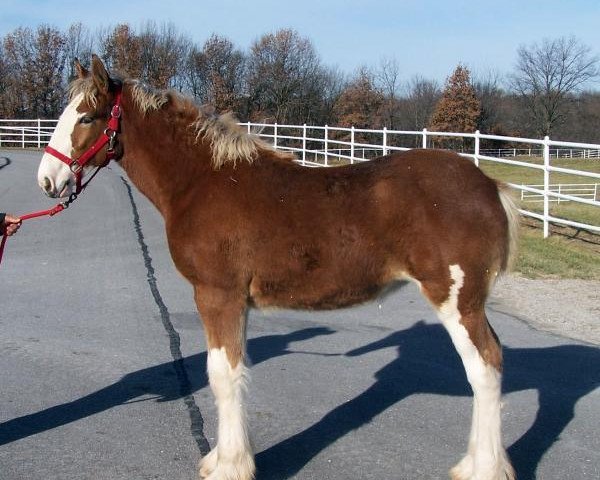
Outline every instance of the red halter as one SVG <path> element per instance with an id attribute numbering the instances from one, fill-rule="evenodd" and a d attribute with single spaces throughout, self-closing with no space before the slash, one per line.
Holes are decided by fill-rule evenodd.
<path id="1" fill-rule="evenodd" d="M 108 143 L 108 147 L 104 164 L 99 167 L 100 168 L 108 164 L 115 156 L 114 148 L 115 140 L 119 127 L 119 121 L 121 114 L 121 89 L 119 88 L 116 92 L 113 106 L 111 110 L 111 118 L 109 119 L 107 127 L 93 145 L 87 150 L 77 159 L 73 159 L 49 146 L 45 147 L 44 151 L 68 165 L 76 180 L 76 187 L 75 194 L 79 194 L 83 189 L 81 181 L 82 180 L 83 168 L 88 161 L 102 148 Z"/>
<path id="2" fill-rule="evenodd" d="M 50 209 L 28 213 L 19 217 L 22 221 L 47 215 L 52 216 L 67 208 L 78 196 L 85 188 L 102 167 L 106 166 L 110 161 L 116 157 L 114 149 L 116 137 L 119 127 L 119 120 L 121 116 L 121 88 L 119 87 L 116 92 L 113 106 L 111 110 L 111 117 L 108 122 L 107 127 L 93 145 L 87 150 L 77 159 L 73 159 L 49 146 L 44 149 L 45 152 L 53 156 L 68 165 L 76 180 L 76 187 L 75 192 L 71 194 L 67 200 L 58 204 L 54 207 Z M 89 179 L 82 185 L 83 166 L 106 144 L 108 144 L 105 162 L 99 166 Z M 0 233 L 3 237 L 0 241 L 0 264 L 1 262 L 5 244 L 8 237 L 4 228 L 0 228 Z"/>

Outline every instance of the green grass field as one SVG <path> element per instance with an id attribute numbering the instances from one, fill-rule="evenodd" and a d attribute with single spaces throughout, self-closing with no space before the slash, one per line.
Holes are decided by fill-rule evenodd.
<path id="1" fill-rule="evenodd" d="M 514 270 L 529 278 L 573 278 L 591 280 L 600 280 L 600 237 L 589 236 L 584 239 L 578 238 L 576 234 L 571 235 L 555 234 L 546 239 L 543 238 L 541 228 L 533 228 L 529 226 L 523 226 L 520 233 L 519 252 Z"/>

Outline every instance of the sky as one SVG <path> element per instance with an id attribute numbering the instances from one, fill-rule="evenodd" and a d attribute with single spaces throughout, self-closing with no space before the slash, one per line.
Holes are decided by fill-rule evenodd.
<path id="1" fill-rule="evenodd" d="M 323 63 L 350 74 L 362 66 L 377 68 L 385 58 L 398 62 L 401 80 L 407 80 L 417 75 L 443 83 L 459 63 L 467 66 L 477 77 L 494 72 L 504 76 L 512 71 L 516 62 L 518 47 L 550 38 L 572 35 L 591 48 L 594 55 L 600 56 L 600 0 L 503 0 L 499 1 L 386 0 L 303 0 L 291 2 L 270 0 L 125 0 L 121 2 L 110 1 L 66 0 L 0 0 L 0 37 L 19 27 L 36 27 L 42 24 L 54 26 L 65 32 L 71 23 L 80 22 L 92 31 L 125 22 L 138 30 L 148 21 L 174 24 L 179 31 L 201 45 L 213 32 L 227 37 L 239 48 L 246 51 L 262 34 L 274 32 L 281 28 L 291 28 L 311 40 Z"/>

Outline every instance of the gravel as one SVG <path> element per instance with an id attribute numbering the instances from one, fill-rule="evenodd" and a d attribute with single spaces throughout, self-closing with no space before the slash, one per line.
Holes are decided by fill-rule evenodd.
<path id="1" fill-rule="evenodd" d="M 594 280 L 562 279 L 528 279 L 516 274 L 511 274 L 503 277 L 498 281 L 492 293 L 491 300 L 496 303 L 494 308 L 523 320 L 538 329 L 600 346 L 600 281 Z"/>

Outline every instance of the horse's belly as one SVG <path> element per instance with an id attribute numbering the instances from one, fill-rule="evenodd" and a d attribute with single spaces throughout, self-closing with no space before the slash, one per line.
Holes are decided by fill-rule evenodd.
<path id="1" fill-rule="evenodd" d="M 266 278 L 254 278 L 250 285 L 250 296 L 252 303 L 258 307 L 274 307 L 298 309 L 323 310 L 341 308 L 366 302 L 376 297 L 393 278 L 382 273 L 378 275 L 363 275 L 357 274 L 340 275 L 335 272 L 324 272 L 323 274 L 292 276 L 270 276 Z"/>

